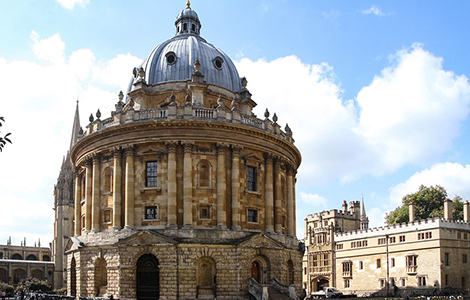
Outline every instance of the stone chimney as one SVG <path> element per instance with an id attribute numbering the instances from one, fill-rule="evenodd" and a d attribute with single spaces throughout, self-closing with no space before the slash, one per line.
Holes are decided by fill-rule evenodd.
<path id="1" fill-rule="evenodd" d="M 469 202 L 468 200 L 464 202 L 463 207 L 463 217 L 464 221 L 468 222 L 470 221 L 469 218 Z"/>
<path id="2" fill-rule="evenodd" d="M 346 200 L 343 200 L 342 209 L 343 213 L 346 213 L 348 210 L 348 206 Z"/>
<path id="3" fill-rule="evenodd" d="M 415 214 L 414 203 L 411 201 L 410 200 L 409 207 L 409 221 L 410 223 L 414 222 L 415 218 Z"/>
<path id="4" fill-rule="evenodd" d="M 451 219 L 453 218 L 452 213 L 452 201 L 448 198 L 444 200 L 444 219 Z"/>

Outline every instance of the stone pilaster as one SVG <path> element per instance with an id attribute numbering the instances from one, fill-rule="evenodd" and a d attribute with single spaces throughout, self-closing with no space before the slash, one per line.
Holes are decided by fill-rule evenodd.
<path id="1" fill-rule="evenodd" d="M 183 222 L 183 226 L 188 227 L 193 225 L 192 200 L 193 196 L 192 193 L 193 189 L 192 178 L 192 153 L 194 145 L 194 142 L 188 141 L 182 142 L 184 151 L 183 166 Z"/>
<path id="2" fill-rule="evenodd" d="M 177 177 L 176 170 L 177 166 L 176 161 L 176 150 L 177 144 L 174 142 L 164 142 L 168 150 L 168 166 L 167 177 L 168 175 L 167 182 L 167 227 L 177 227 Z"/>
<path id="3" fill-rule="evenodd" d="M 92 232 L 98 232 L 100 229 L 99 217 L 100 211 L 100 162 L 101 156 L 98 154 L 94 154 L 92 159 L 93 161 L 93 173 L 92 202 Z"/>
<path id="4" fill-rule="evenodd" d="M 90 157 L 86 160 L 86 164 L 85 169 L 86 167 L 85 183 L 85 231 L 88 232 L 91 230 L 92 226 L 91 218 L 92 196 L 92 162 Z"/>
<path id="5" fill-rule="evenodd" d="M 74 173 L 75 177 L 75 205 L 74 210 L 75 226 L 74 230 L 75 236 L 77 236 L 81 235 L 81 192 L 82 194 L 81 187 L 81 176 L 79 173 L 79 168 L 78 166 Z"/>
<path id="6" fill-rule="evenodd" d="M 265 182 L 265 224 L 267 232 L 274 232 L 274 212 L 273 208 L 274 204 L 273 178 L 273 156 L 269 153 L 265 153 L 265 160 L 266 170 L 265 177 L 266 175 Z"/>
<path id="7" fill-rule="evenodd" d="M 134 146 L 130 145 L 125 148 L 126 165 L 125 176 L 125 228 L 132 228 L 134 225 L 134 181 L 135 183 L 134 174 Z"/>
<path id="8" fill-rule="evenodd" d="M 113 172 L 114 170 L 113 179 L 113 228 L 118 229 L 122 228 L 121 219 L 122 214 L 121 210 L 122 196 L 121 178 L 122 180 L 121 165 L 121 147 L 117 147 L 113 149 L 114 167 Z"/>
<path id="9" fill-rule="evenodd" d="M 282 161 L 280 157 L 277 157 L 275 161 L 274 173 L 275 187 L 275 195 L 274 193 L 275 198 L 274 202 L 275 208 L 275 214 L 274 212 L 275 220 L 275 231 L 278 233 L 282 233 L 282 206 L 281 183 L 281 165 Z"/>
<path id="10" fill-rule="evenodd" d="M 225 205 L 226 201 L 226 174 L 225 157 L 226 153 L 227 145 L 222 143 L 217 143 L 217 227 L 221 229 L 226 228 L 226 209 Z"/>
<path id="11" fill-rule="evenodd" d="M 231 192 L 232 224 L 232 229 L 237 230 L 241 229 L 240 222 L 240 179 L 239 181 L 240 175 L 240 154 L 242 147 L 238 145 L 232 145 L 232 159 L 231 182 Z"/>
<path id="12" fill-rule="evenodd" d="M 293 168 L 289 166 L 287 169 L 287 235 L 291 236 L 295 236 L 295 203 L 294 196 L 295 198 L 294 191 L 294 172 Z"/>

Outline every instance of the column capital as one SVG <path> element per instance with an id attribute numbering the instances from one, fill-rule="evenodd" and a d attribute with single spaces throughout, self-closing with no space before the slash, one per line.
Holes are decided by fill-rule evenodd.
<path id="1" fill-rule="evenodd" d="M 217 151 L 218 154 L 225 154 L 226 149 L 230 146 L 229 145 L 225 143 L 216 143 Z"/>
<path id="2" fill-rule="evenodd" d="M 134 154 L 134 145 L 127 145 L 123 147 L 126 156 L 133 156 Z"/>
<path id="3" fill-rule="evenodd" d="M 183 141 L 181 142 L 183 146 L 184 152 L 192 152 L 194 148 L 195 142 L 193 141 Z"/>
<path id="4" fill-rule="evenodd" d="M 100 153 L 96 153 L 92 154 L 92 160 L 93 164 L 97 164 L 100 163 L 101 155 Z"/>
<path id="5" fill-rule="evenodd" d="M 265 152 L 263 155 L 265 159 L 266 163 L 272 164 L 273 163 L 273 159 L 274 157 L 272 153 Z"/>
<path id="6" fill-rule="evenodd" d="M 233 154 L 234 155 L 238 155 L 236 156 L 240 155 L 241 151 L 243 148 L 244 147 L 237 144 L 234 144 L 232 145 L 231 146 Z"/>
<path id="7" fill-rule="evenodd" d="M 297 172 L 292 164 L 286 164 L 286 171 L 288 175 L 295 176 Z"/>
<path id="8" fill-rule="evenodd" d="M 116 146 L 111 148 L 111 152 L 114 158 L 119 157 L 121 154 L 122 147 L 120 146 Z"/>
<path id="9" fill-rule="evenodd" d="M 175 141 L 166 141 L 165 144 L 166 148 L 167 146 L 168 152 L 176 153 L 174 152 L 176 152 L 177 142 Z"/>
<path id="10" fill-rule="evenodd" d="M 84 158 L 85 166 L 88 167 L 92 166 L 93 161 L 92 156 L 93 155 L 88 155 Z"/>

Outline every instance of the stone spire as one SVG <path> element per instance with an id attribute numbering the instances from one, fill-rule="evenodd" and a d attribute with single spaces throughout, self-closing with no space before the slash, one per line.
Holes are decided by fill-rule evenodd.
<path id="1" fill-rule="evenodd" d="M 74 119 L 71 138 L 70 147 L 69 149 L 71 150 L 73 146 L 74 146 L 78 139 L 78 137 L 80 130 L 79 110 L 78 103 L 78 98 L 77 100 L 76 109 Z"/>
<path id="2" fill-rule="evenodd" d="M 368 216 L 367 218 L 365 207 L 364 200 L 362 197 L 361 210 L 360 220 L 361 224 L 361 229 L 368 229 L 369 221 Z"/>

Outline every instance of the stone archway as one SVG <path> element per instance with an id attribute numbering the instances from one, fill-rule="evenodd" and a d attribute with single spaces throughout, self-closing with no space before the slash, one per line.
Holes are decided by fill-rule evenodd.
<path id="1" fill-rule="evenodd" d="M 328 279 L 320 277 L 316 277 L 318 278 L 314 278 L 311 282 L 311 291 L 314 291 L 312 292 L 323 290 L 324 287 L 328 287 L 330 286 L 330 282 Z"/>
<path id="2" fill-rule="evenodd" d="M 159 264 L 157 259 L 154 255 L 150 254 L 144 254 L 139 258 L 137 262 L 136 275 L 136 296 L 137 300 L 155 300 L 159 299 L 160 289 Z"/>
<path id="3" fill-rule="evenodd" d="M 208 257 L 203 257 L 198 260 L 197 265 L 197 299 L 215 299 L 216 295 L 216 266 L 215 262 L 212 258 Z"/>
<path id="4" fill-rule="evenodd" d="M 262 284 L 266 284 L 270 277 L 269 271 L 269 265 L 267 259 L 263 256 L 257 256 L 252 260 L 251 269 L 251 277 L 255 279 L 258 283 Z"/>

